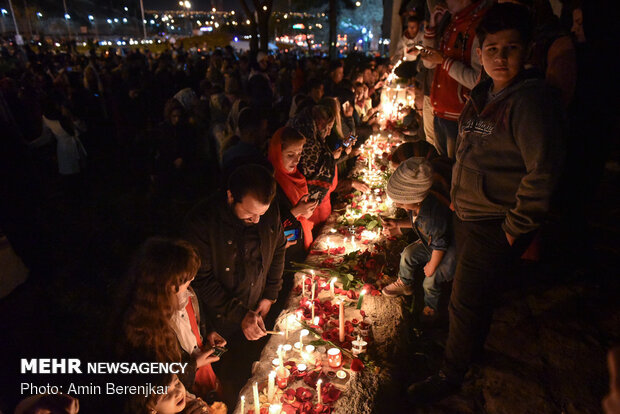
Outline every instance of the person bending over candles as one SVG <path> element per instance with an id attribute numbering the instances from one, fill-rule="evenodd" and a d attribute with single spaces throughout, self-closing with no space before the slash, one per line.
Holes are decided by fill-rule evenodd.
<path id="1" fill-rule="evenodd" d="M 400 228 L 413 228 L 420 239 L 404 248 L 401 257 L 398 280 L 385 287 L 382 292 L 386 296 L 391 297 L 413 294 L 413 282 L 419 268 L 423 266 L 424 279 L 423 284 L 425 306 L 423 310 L 424 318 L 432 322 L 437 316 L 439 297 L 441 290 L 440 283 L 451 281 L 454 274 L 456 259 L 452 228 L 452 213 L 448 204 L 431 192 L 433 181 L 433 170 L 429 161 L 421 157 L 412 157 L 400 164 L 389 180 L 386 189 L 387 195 L 394 201 L 394 205 L 408 211 L 409 218 L 401 221 L 393 220 L 384 220 L 384 231 L 393 236 L 400 233 Z"/>
<path id="2" fill-rule="evenodd" d="M 296 117 L 289 120 L 287 125 L 299 131 L 307 140 L 298 166 L 299 170 L 307 180 L 309 192 L 309 200 L 320 202 L 310 220 L 316 225 L 324 223 L 331 212 L 330 195 L 335 189 L 337 185 L 337 171 L 335 158 L 326 140 L 331 133 L 335 120 L 335 116 L 331 108 L 323 105 L 317 105 L 307 108 L 300 112 Z"/>
<path id="3" fill-rule="evenodd" d="M 276 182 L 272 174 L 262 166 L 251 164 L 237 168 L 229 177 L 227 189 L 200 202 L 190 211 L 185 221 L 185 237 L 197 246 L 201 259 L 201 265 L 192 285 L 205 310 L 218 330 L 228 338 L 231 345 L 226 356 L 218 367 L 228 378 L 221 377 L 226 393 L 225 401 L 233 404 L 238 391 L 249 376 L 252 362 L 259 357 L 264 341 L 256 342 L 267 334 L 264 320 L 278 296 L 282 283 L 286 245 L 277 203 L 273 202 L 276 191 Z"/>
<path id="4" fill-rule="evenodd" d="M 150 357 L 162 362 L 184 361 L 189 364 L 181 378 L 186 387 L 204 398 L 214 398 L 221 393 L 221 387 L 211 365 L 220 358 L 212 355 L 216 346 L 223 347 L 227 342 L 216 332 L 208 327 L 207 321 L 200 317 L 200 307 L 193 291 L 189 285 L 194 278 L 200 265 L 200 258 L 195 247 L 186 241 L 161 238 L 150 238 L 141 247 L 135 256 L 131 269 L 131 274 L 134 279 L 133 299 L 124 320 L 123 329 L 127 344 L 137 355 Z"/>
<path id="5" fill-rule="evenodd" d="M 318 201 L 308 201 L 308 185 L 306 179 L 297 168 L 306 140 L 304 136 L 294 129 L 289 127 L 283 127 L 276 131 L 269 144 L 268 157 L 274 169 L 277 186 L 276 200 L 279 206 L 284 233 L 287 237 L 287 257 L 297 261 L 303 260 L 313 240 L 312 231 L 314 224 L 309 220 L 318 204 Z"/>

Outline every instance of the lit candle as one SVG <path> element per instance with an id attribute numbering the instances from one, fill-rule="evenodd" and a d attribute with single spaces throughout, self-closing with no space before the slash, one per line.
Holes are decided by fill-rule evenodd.
<path id="1" fill-rule="evenodd" d="M 271 402 L 273 399 L 275 391 L 275 380 L 276 374 L 275 370 L 270 372 L 268 379 L 268 402 Z"/>
<path id="2" fill-rule="evenodd" d="M 278 366 L 281 367 L 283 366 L 283 349 L 282 345 L 279 345 L 277 349 L 278 361 Z"/>
<path id="3" fill-rule="evenodd" d="M 305 295 L 305 287 L 306 275 L 304 275 L 302 279 L 302 299 Z"/>
<path id="4" fill-rule="evenodd" d="M 364 289 L 363 289 L 360 294 L 357 304 L 357 309 L 361 309 L 363 301 L 364 295 L 366 294 L 366 290 Z"/>
<path id="5" fill-rule="evenodd" d="M 322 405 L 321 387 L 322 383 L 322 379 L 319 379 L 316 384 L 317 390 L 318 405 Z"/>
<path id="6" fill-rule="evenodd" d="M 254 409 L 255 414 L 256 413 L 260 413 L 260 405 L 258 389 L 258 384 L 256 381 L 253 386 Z"/>
<path id="7" fill-rule="evenodd" d="M 315 299 L 316 289 L 316 285 L 313 279 L 312 283 L 311 294 L 311 299 L 313 303 Z"/>
<path id="8" fill-rule="evenodd" d="M 331 281 L 330 284 L 330 291 L 331 295 L 335 297 L 335 283 L 337 279 L 335 276 Z M 346 241 L 346 238 L 345 239 Z"/>
<path id="9" fill-rule="evenodd" d="M 285 344 L 282 349 L 283 349 L 284 356 L 285 358 L 287 357 L 287 353 L 292 350 L 292 346 L 289 344 Z"/>
<path id="10" fill-rule="evenodd" d="M 297 364 L 297 368 L 298 372 L 302 373 L 306 371 L 307 367 L 306 364 L 300 363 L 301 364 Z"/>
<path id="11" fill-rule="evenodd" d="M 299 344 L 299 347 L 300 351 L 304 350 L 303 349 L 303 337 L 309 334 L 309 331 L 306 329 L 302 329 L 300 332 L 300 338 L 299 342 L 295 344 L 295 348 L 297 348 Z"/>
<path id="12" fill-rule="evenodd" d="M 339 340 L 342 344 L 343 343 L 345 339 L 345 331 L 344 310 L 344 300 L 341 300 L 339 304 Z"/>
<path id="13" fill-rule="evenodd" d="M 242 395 L 241 398 L 241 406 L 240 408 L 241 414 L 245 414 L 245 396 Z"/>
<path id="14" fill-rule="evenodd" d="M 342 354 L 339 348 L 331 348 L 327 351 L 328 357 L 328 362 L 329 366 L 333 368 L 337 368 L 341 366 L 342 362 Z"/>

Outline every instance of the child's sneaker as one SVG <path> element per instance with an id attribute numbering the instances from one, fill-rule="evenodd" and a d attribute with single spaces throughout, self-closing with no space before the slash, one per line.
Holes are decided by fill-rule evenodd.
<path id="1" fill-rule="evenodd" d="M 398 280 L 386 286 L 382 290 L 382 294 L 388 297 L 394 297 L 403 295 L 406 296 L 411 296 L 413 293 L 413 287 L 406 285 L 399 277 Z"/>

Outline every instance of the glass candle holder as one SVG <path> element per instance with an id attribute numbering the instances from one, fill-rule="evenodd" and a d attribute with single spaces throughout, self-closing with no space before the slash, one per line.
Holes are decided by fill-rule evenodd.
<path id="1" fill-rule="evenodd" d="M 288 369 L 283 367 L 281 370 L 279 367 L 276 371 L 276 381 L 277 385 L 280 389 L 284 389 L 287 387 L 289 378 L 290 376 L 290 372 Z"/>
<path id="2" fill-rule="evenodd" d="M 341 366 L 342 362 L 342 354 L 339 348 L 330 348 L 327 353 L 328 355 L 328 362 L 329 366 L 333 368 L 337 368 Z"/>

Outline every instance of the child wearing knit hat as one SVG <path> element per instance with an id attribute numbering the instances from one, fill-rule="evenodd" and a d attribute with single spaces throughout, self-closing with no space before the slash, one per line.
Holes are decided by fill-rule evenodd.
<path id="1" fill-rule="evenodd" d="M 395 206 L 405 209 L 410 218 L 402 221 L 384 220 L 384 230 L 391 234 L 399 233 L 401 228 L 413 228 L 420 239 L 405 248 L 401 254 L 398 280 L 383 288 L 383 294 L 389 297 L 413 294 L 413 282 L 421 267 L 425 276 L 423 284 L 424 294 L 424 316 L 431 320 L 436 318 L 440 292 L 440 283 L 452 280 L 456 264 L 455 247 L 452 229 L 452 213 L 448 206 L 437 198 L 431 190 L 433 183 L 433 170 L 429 161 L 422 157 L 412 157 L 401 163 L 389 180 L 387 186 L 387 194 L 393 201 Z"/>

